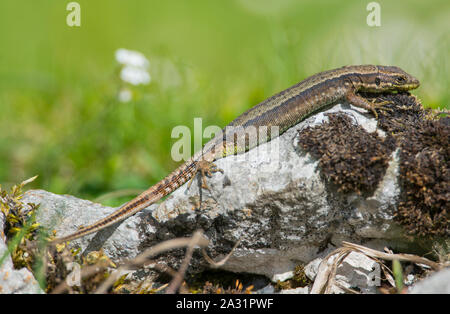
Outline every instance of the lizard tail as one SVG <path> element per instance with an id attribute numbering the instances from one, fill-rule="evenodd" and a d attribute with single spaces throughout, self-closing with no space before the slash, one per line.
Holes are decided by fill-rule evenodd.
<path id="1" fill-rule="evenodd" d="M 95 232 L 106 227 L 123 220 L 145 208 L 156 202 L 176 189 L 189 180 L 195 175 L 198 156 L 192 156 L 189 160 L 174 171 L 165 178 L 136 197 L 122 206 L 117 210 L 109 215 L 91 225 L 82 228 L 72 234 L 55 239 L 50 242 L 52 244 L 60 243 L 72 240 Z"/>

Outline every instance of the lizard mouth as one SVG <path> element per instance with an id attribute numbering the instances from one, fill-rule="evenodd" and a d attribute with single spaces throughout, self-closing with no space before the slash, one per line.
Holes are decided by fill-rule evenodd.
<path id="1" fill-rule="evenodd" d="M 408 82 L 400 84 L 396 84 L 395 89 L 398 90 L 402 91 L 406 91 L 418 88 L 420 85 L 420 84 L 419 80 L 413 77 L 410 77 L 408 81 Z"/>
<path id="2" fill-rule="evenodd" d="M 395 86 L 393 90 L 390 92 L 401 91 L 407 91 L 415 89 L 419 87 L 421 85 L 418 83 L 416 84 L 412 83 L 410 84 L 405 84 L 397 86 Z"/>

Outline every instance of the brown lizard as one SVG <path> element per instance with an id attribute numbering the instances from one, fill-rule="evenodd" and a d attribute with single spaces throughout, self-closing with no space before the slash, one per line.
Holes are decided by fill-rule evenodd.
<path id="1" fill-rule="evenodd" d="M 240 141 L 246 134 L 246 129 L 277 126 L 280 134 L 312 114 L 327 107 L 339 100 L 345 100 L 354 105 L 371 111 L 377 117 L 376 109 L 381 107 L 386 103 L 373 103 L 360 96 L 358 92 L 386 93 L 391 92 L 407 91 L 419 87 L 419 80 L 397 67 L 393 66 L 355 65 L 327 71 L 316 74 L 285 90 L 280 92 L 258 104 L 235 119 L 225 128 L 223 133 L 217 135 L 205 145 L 201 151 L 196 153 L 188 160 L 165 178 L 135 198 L 123 205 L 116 211 L 102 219 L 71 234 L 60 238 L 54 239 L 51 243 L 58 243 L 75 239 L 100 230 L 124 219 L 138 212 L 161 199 L 188 181 L 192 180 L 198 171 L 203 177 L 219 170 L 213 163 L 217 159 L 234 154 L 242 153 L 263 142 L 273 139 L 276 134 L 269 134 L 266 139 L 254 141 L 251 145 L 248 140 Z M 229 140 L 226 128 L 239 127 L 240 132 L 234 132 L 231 137 L 235 140 Z"/>

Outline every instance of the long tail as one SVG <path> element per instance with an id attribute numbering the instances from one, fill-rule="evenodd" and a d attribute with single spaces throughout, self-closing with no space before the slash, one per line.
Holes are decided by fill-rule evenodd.
<path id="1" fill-rule="evenodd" d="M 173 191 L 192 178 L 196 172 L 196 166 L 199 156 L 196 154 L 186 162 L 162 180 L 142 193 L 134 199 L 123 205 L 116 211 L 106 217 L 67 236 L 66 236 L 52 240 L 51 243 L 54 244 L 72 240 L 95 232 L 115 223 L 123 220 L 145 208 L 156 202 Z"/>

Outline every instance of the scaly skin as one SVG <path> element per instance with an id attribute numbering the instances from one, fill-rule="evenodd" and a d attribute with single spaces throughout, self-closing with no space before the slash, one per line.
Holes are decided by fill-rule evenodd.
<path id="1" fill-rule="evenodd" d="M 356 94 L 360 92 L 366 92 L 383 93 L 399 91 L 406 91 L 417 88 L 420 84 L 417 79 L 397 67 L 391 66 L 358 65 L 344 67 L 319 73 L 310 77 L 291 87 L 267 99 L 244 113 L 230 123 L 224 130 L 228 132 L 218 135 L 206 144 L 201 152 L 197 153 L 186 162 L 162 180 L 132 200 L 122 206 L 115 212 L 89 226 L 83 228 L 70 235 L 53 240 L 52 244 L 72 240 L 92 233 L 125 219 L 156 202 L 193 178 L 197 172 L 208 173 L 208 167 L 217 159 L 233 154 L 242 153 L 264 142 L 269 141 L 314 113 L 340 100 L 345 100 L 354 105 L 372 111 L 377 118 L 376 109 L 385 103 L 375 104 Z M 270 134 L 264 139 L 259 139 L 254 142 L 245 141 L 248 137 L 248 131 L 273 126 L 278 127 L 280 131 L 276 134 Z M 228 136 L 230 128 L 235 140 L 231 141 Z"/>

